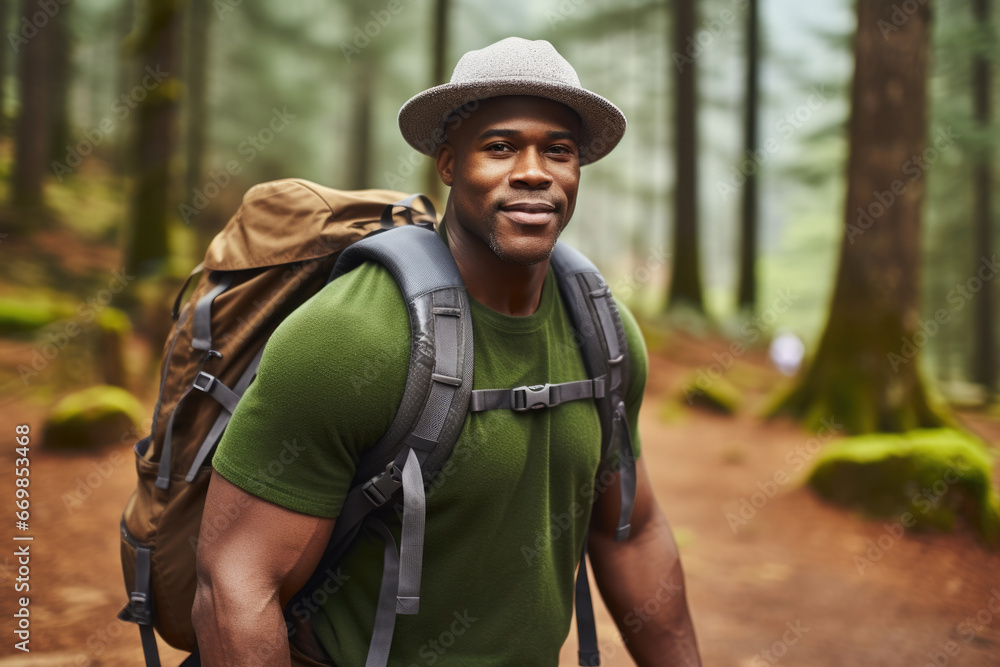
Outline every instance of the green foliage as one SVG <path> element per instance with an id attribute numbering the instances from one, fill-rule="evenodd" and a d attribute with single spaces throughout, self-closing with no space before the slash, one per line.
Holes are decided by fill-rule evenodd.
<path id="1" fill-rule="evenodd" d="M 72 309 L 67 306 L 44 299 L 21 299 L 5 297 L 0 297 L 0 336 L 24 333 L 34 331 L 44 326 L 68 317 L 72 314 Z"/>
<path id="2" fill-rule="evenodd" d="M 727 415 L 732 415 L 739 411 L 742 400 L 741 392 L 723 376 L 713 378 L 702 371 L 698 371 L 687 378 L 683 383 L 678 399 L 692 406 Z"/>
<path id="3" fill-rule="evenodd" d="M 63 450 L 82 450 L 119 441 L 122 434 L 130 432 L 141 424 L 146 411 L 138 399 L 124 389 L 108 385 L 98 385 L 66 396 L 56 404 L 48 416 L 44 426 L 43 442 L 45 447 Z"/>
<path id="4" fill-rule="evenodd" d="M 927 429 L 898 434 L 871 434 L 844 439 L 827 446 L 819 456 L 807 483 L 824 499 L 880 519 L 896 519 L 909 528 L 951 531 L 959 516 L 989 544 L 996 544 L 1000 538 L 1000 503 L 991 482 L 993 456 L 971 435 L 952 429 Z"/>

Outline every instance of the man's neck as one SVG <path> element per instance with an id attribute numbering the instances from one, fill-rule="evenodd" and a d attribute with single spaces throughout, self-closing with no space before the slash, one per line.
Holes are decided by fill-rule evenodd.
<path id="1" fill-rule="evenodd" d="M 449 247 L 464 281 L 466 289 L 470 296 L 484 305 L 502 314 L 513 316 L 525 316 L 533 314 L 538 309 L 542 288 L 549 264 L 549 259 L 534 265 L 526 266 L 501 260 L 486 243 L 466 231 L 446 213 L 444 221 Z"/>

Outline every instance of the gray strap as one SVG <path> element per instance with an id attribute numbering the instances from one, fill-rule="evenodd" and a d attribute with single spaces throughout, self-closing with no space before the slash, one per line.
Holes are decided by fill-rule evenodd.
<path id="1" fill-rule="evenodd" d="M 151 568 L 151 550 L 146 547 L 136 547 L 136 569 L 133 590 L 130 596 L 130 609 L 132 617 L 139 626 L 141 641 L 147 667 L 161 667 L 153 627 L 153 602 L 150 582 Z"/>
<path id="2" fill-rule="evenodd" d="M 622 447 L 620 453 L 621 465 L 620 474 L 621 506 L 619 522 L 616 532 L 616 541 L 622 541 L 628 537 L 630 530 L 630 520 L 635 499 L 636 487 L 636 466 L 627 414 L 624 402 L 619 402 L 615 409 L 614 418 L 614 423 L 620 430 Z"/>
<path id="3" fill-rule="evenodd" d="M 587 535 L 584 539 L 584 547 L 579 564 L 576 581 L 575 600 L 578 634 L 578 653 L 579 665 L 586 667 L 600 665 L 600 654 L 598 646 L 596 631 L 596 623 L 591 596 L 586 563 L 586 551 Z"/>
<path id="4" fill-rule="evenodd" d="M 593 301 L 603 335 L 607 345 L 608 354 L 610 390 L 615 390 L 622 386 L 622 362 L 624 357 L 619 346 L 617 331 L 612 317 L 610 301 L 612 297 L 608 287 L 604 285 L 590 292 L 590 296 Z"/>
<path id="5" fill-rule="evenodd" d="M 234 275 L 230 272 L 212 272 L 219 275 L 217 284 L 196 303 L 194 318 L 192 325 L 192 347 L 198 350 L 207 351 L 211 349 L 211 310 L 213 301 L 230 286 Z"/>
<path id="6" fill-rule="evenodd" d="M 218 441 L 231 418 L 231 411 L 222 409 L 205 438 L 200 446 L 185 478 L 186 482 L 192 482 L 197 474 L 201 466 Z M 234 393 L 241 398 L 256 375 L 264 349 L 262 345 L 241 377 L 234 388 Z"/>
<path id="7" fill-rule="evenodd" d="M 237 393 L 230 389 L 216 377 L 201 370 L 196 377 L 193 384 L 194 388 L 206 393 L 216 400 L 225 410 L 231 414 L 234 412 L 239 401 L 240 397 Z"/>
<path id="8" fill-rule="evenodd" d="M 400 546 L 400 569 L 396 611 L 400 614 L 417 614 L 419 610 L 419 594 L 421 578 L 426 508 L 422 472 L 415 452 L 410 448 L 402 474 L 403 494 L 404 505 Z"/>
<path id="9" fill-rule="evenodd" d="M 155 485 L 158 488 L 165 490 L 169 488 L 170 478 L 170 468 L 172 453 L 172 436 L 175 419 L 185 398 L 191 393 L 194 387 L 188 387 L 184 394 L 180 397 L 171 414 L 166 427 L 163 446 L 158 467 L 157 479 Z"/>
<path id="10" fill-rule="evenodd" d="M 602 398 L 605 394 L 605 375 L 597 378 L 570 382 L 519 387 L 512 389 L 498 389 L 474 390 L 471 396 L 470 411 L 475 412 L 498 409 L 510 409 L 519 412 L 556 406 L 566 402 L 590 398 Z"/>
<path id="11" fill-rule="evenodd" d="M 365 665 L 367 667 L 383 667 L 387 665 L 394 630 L 399 579 L 399 559 L 394 538 L 391 532 L 382 521 L 373 518 L 369 525 L 382 537 L 385 543 L 383 573 L 375 621 L 369 651 Z"/>

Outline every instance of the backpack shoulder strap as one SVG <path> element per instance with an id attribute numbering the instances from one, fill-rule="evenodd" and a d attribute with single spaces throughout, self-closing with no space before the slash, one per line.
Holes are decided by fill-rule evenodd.
<path id="1" fill-rule="evenodd" d="M 432 481 L 452 451 L 465 420 L 473 384 L 473 348 L 471 314 L 465 286 L 451 253 L 435 231 L 422 226 L 404 225 L 371 234 L 342 252 L 330 276 L 331 281 L 366 261 L 377 261 L 389 270 L 402 292 L 411 325 L 411 352 L 406 384 L 400 405 L 386 433 L 362 457 L 322 561 L 311 579 L 286 607 L 286 616 L 304 596 L 321 587 L 331 566 L 339 561 L 363 525 L 365 518 L 386 505 L 403 490 L 402 528 L 398 556 L 390 533 L 378 519 L 370 524 L 386 541 L 385 564 L 368 665 L 385 665 L 397 614 L 418 614 L 425 516 L 424 484 Z"/>
<path id="2" fill-rule="evenodd" d="M 621 446 L 621 510 L 616 539 L 620 541 L 627 537 L 635 494 L 635 463 L 625 404 L 629 375 L 628 347 L 619 313 L 609 287 L 595 266 L 579 252 L 560 241 L 554 251 L 552 260 L 561 293 L 569 311 L 574 326 L 580 334 L 579 342 L 586 367 L 591 377 L 607 376 L 605 396 L 595 399 L 602 426 L 602 454 L 607 455 L 617 440 Z"/>
<path id="3" fill-rule="evenodd" d="M 607 284 L 598 270 L 586 257 L 565 243 L 557 242 L 551 262 L 555 272 L 560 291 L 578 335 L 577 340 L 589 375 L 593 378 L 605 376 L 607 388 L 602 396 L 594 396 L 602 427 L 602 461 L 616 441 L 620 443 L 620 471 L 621 507 L 615 540 L 620 541 L 628 536 L 636 486 L 635 462 L 625 405 L 629 374 L 629 352 L 620 315 Z M 587 552 L 585 539 L 576 581 L 575 604 L 578 623 L 579 665 L 599 665 L 600 661 L 595 622 L 585 561 Z"/>

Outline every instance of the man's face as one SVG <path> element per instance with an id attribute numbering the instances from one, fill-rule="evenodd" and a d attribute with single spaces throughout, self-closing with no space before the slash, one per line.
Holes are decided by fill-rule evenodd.
<path id="1" fill-rule="evenodd" d="M 533 96 L 502 96 L 480 101 L 478 108 L 466 117 L 456 116 L 449 122 L 446 142 L 438 149 L 437 166 L 443 181 L 452 188 L 450 199 L 457 223 L 465 231 L 489 246 L 501 260 L 524 265 L 537 264 L 550 256 L 559 235 L 570 219 L 574 209 L 580 174 L 579 156 L 580 120 L 575 112 L 561 103 Z"/>

